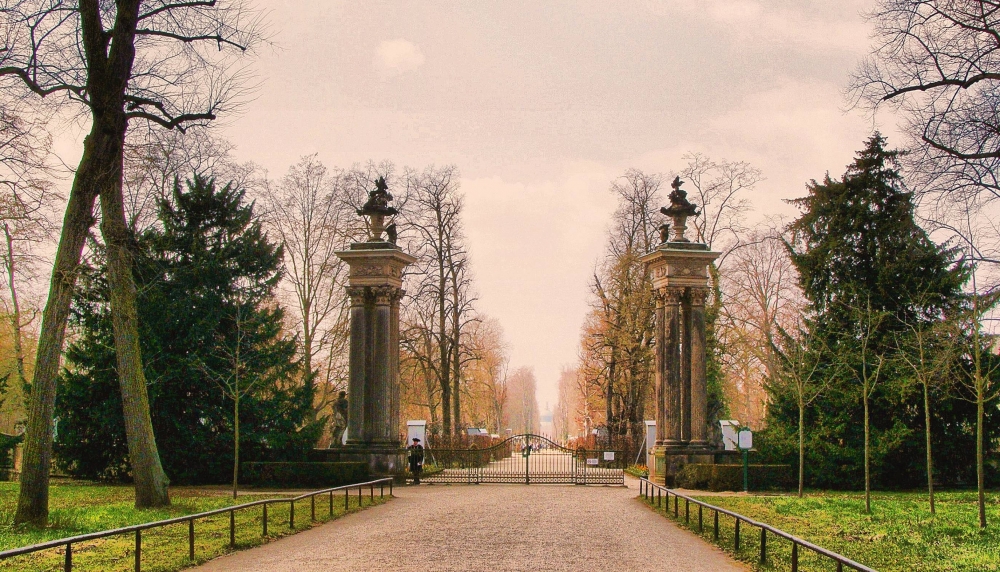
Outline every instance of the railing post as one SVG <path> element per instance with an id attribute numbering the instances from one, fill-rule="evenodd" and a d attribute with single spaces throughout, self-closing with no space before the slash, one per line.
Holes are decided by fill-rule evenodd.
<path id="1" fill-rule="evenodd" d="M 391 498 L 393 495 L 393 486 L 394 482 L 395 481 L 391 480 L 389 482 L 389 494 Z"/>
<path id="2" fill-rule="evenodd" d="M 661 489 L 658 488 L 656 491 L 656 495 L 657 509 L 661 508 L 661 507 L 662 501 L 661 503 L 662 496 Z"/>
<path id="3" fill-rule="evenodd" d="M 334 494 L 332 490 L 331 490 L 329 494 L 329 515 L 332 519 L 334 512 Z"/>
<path id="4" fill-rule="evenodd" d="M 380 482 L 380 499 L 383 499 L 384 497 L 384 481 L 382 482 Z"/>
<path id="5" fill-rule="evenodd" d="M 714 533 L 713 537 L 716 542 L 719 538 L 719 514 L 718 510 L 714 510 Z"/>
<path id="6" fill-rule="evenodd" d="M 362 488 L 360 485 L 358 489 L 359 509 L 363 507 Z"/>
<path id="7" fill-rule="evenodd" d="M 229 510 L 230 522 L 230 547 L 235 549 L 235 510 Z"/>
<path id="8" fill-rule="evenodd" d="M 310 496 L 311 504 L 311 521 L 315 521 L 316 520 L 315 507 L 315 495 Z"/>
<path id="9" fill-rule="evenodd" d="M 735 521 L 734 540 L 734 552 L 738 553 L 740 548 L 740 519 L 736 517 Z"/>
<path id="10" fill-rule="evenodd" d="M 72 568 L 72 544 L 67 544 L 66 546 L 64 564 L 64 572 L 71 572 Z"/>
<path id="11" fill-rule="evenodd" d="M 373 504 L 374 498 L 374 486 L 373 484 L 368 486 L 370 486 L 370 499 Z"/>
<path id="12" fill-rule="evenodd" d="M 690 504 L 689 500 L 685 497 L 685 522 L 689 524 L 690 522 Z"/>
<path id="13" fill-rule="evenodd" d="M 295 503 L 294 499 L 290 501 L 289 528 L 294 529 L 295 527 Z"/>
<path id="14" fill-rule="evenodd" d="M 703 533 L 703 507 L 699 503 L 698 508 L 698 521 L 699 533 Z"/>
<path id="15" fill-rule="evenodd" d="M 837 563 L 837 572 L 842 572 L 843 570 L 843 563 L 839 561 Z M 797 571 L 798 570 L 794 571 L 797 572 Z"/>
<path id="16" fill-rule="evenodd" d="M 135 572 L 141 572 L 141 529 L 136 529 L 135 534 L 135 541 L 134 564 L 134 568 Z"/>
<path id="17" fill-rule="evenodd" d="M 791 557 L 791 572 L 798 572 L 798 543 L 793 541 Z M 842 564 L 839 562 L 837 562 L 837 571 L 842 572 Z"/>
<path id="18" fill-rule="evenodd" d="M 759 561 L 762 566 L 766 561 L 766 544 L 767 540 L 766 533 L 766 529 L 762 527 L 760 530 L 760 552 Z"/>
<path id="19" fill-rule="evenodd" d="M 263 507 L 262 526 L 262 537 L 267 537 L 268 533 L 267 527 L 268 525 L 268 513 L 267 508 L 268 506 L 266 502 L 261 506 Z"/>
<path id="20" fill-rule="evenodd" d="M 195 546 L 194 523 L 194 518 L 189 521 L 188 533 L 189 547 L 189 560 L 194 561 Z"/>
<path id="21" fill-rule="evenodd" d="M 674 519 L 678 518 L 679 512 L 679 498 L 676 493 L 674 496 Z"/>
<path id="22" fill-rule="evenodd" d="M 349 490 L 345 488 L 344 490 L 345 494 L 344 505 L 344 509 L 345 515 L 349 508 Z"/>

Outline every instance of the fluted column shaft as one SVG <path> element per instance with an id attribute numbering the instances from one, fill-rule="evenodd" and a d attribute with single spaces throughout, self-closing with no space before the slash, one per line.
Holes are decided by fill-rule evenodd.
<path id="1" fill-rule="evenodd" d="M 391 339 L 391 298 L 396 289 L 388 286 L 372 287 L 374 298 L 372 321 L 373 325 L 371 370 L 366 398 L 366 416 L 371 422 L 366 424 L 366 440 L 371 443 L 386 443 L 392 440 L 393 427 L 390 418 L 392 402 L 392 361 L 390 353 Z"/>
<path id="2" fill-rule="evenodd" d="M 708 446 L 708 410 L 706 368 L 706 342 L 705 301 L 707 297 L 707 289 L 701 288 L 692 288 L 689 297 L 690 306 L 691 384 L 691 446 Z"/>
<path id="3" fill-rule="evenodd" d="M 359 443 L 364 441 L 365 409 L 365 382 L 367 366 L 367 316 L 366 305 L 367 289 L 363 287 L 348 287 L 347 292 L 351 300 L 349 367 L 348 391 L 349 395 L 348 408 L 348 443 Z"/>
<path id="4" fill-rule="evenodd" d="M 666 345 L 664 339 L 665 323 L 664 325 L 665 313 L 664 295 L 662 291 L 658 290 L 654 293 L 656 306 L 655 310 L 654 331 L 655 346 L 654 351 L 654 376 L 655 402 L 656 442 L 657 446 L 663 445 L 666 438 L 666 402 L 667 388 L 665 384 L 668 375 L 664 370 L 666 361 L 665 357 Z"/>
<path id="5" fill-rule="evenodd" d="M 681 309 L 682 322 L 681 331 L 681 363 L 680 367 L 681 381 L 681 440 L 686 443 L 692 439 L 692 415 L 691 411 L 692 399 L 692 318 L 691 307 L 689 298 L 685 296 L 682 300 Z"/>
<path id="6" fill-rule="evenodd" d="M 680 345 L 681 309 L 681 289 L 669 287 L 665 289 L 664 324 L 663 339 L 666 345 L 664 349 L 664 372 L 667 381 L 666 404 L 666 431 L 664 445 L 678 447 L 682 445 L 681 381 L 680 368 L 681 364 Z"/>

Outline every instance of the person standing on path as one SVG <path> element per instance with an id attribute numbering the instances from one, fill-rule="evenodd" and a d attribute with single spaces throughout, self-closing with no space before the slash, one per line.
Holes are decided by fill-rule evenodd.
<path id="1" fill-rule="evenodd" d="M 408 447 L 409 453 L 408 459 L 410 471 L 413 475 L 415 485 L 420 483 L 420 475 L 422 471 L 422 466 L 424 459 L 424 449 L 420 442 L 419 438 L 413 437 L 412 444 Z"/>

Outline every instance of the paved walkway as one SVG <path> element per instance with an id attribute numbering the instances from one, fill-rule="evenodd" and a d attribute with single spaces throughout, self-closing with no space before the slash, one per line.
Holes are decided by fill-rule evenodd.
<path id="1" fill-rule="evenodd" d="M 511 571 L 610 571 L 745 572 L 745 568 L 725 556 L 723 552 L 644 507 L 637 499 L 633 479 L 630 487 L 487 485 L 444 485 L 397 487 L 395 500 L 269 544 L 214 560 L 193 570 L 208 571 L 406 571 L 421 570 L 506 572 Z"/>

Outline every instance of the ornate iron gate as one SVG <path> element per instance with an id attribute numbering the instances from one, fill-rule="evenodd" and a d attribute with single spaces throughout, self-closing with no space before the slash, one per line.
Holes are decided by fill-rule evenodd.
<path id="1" fill-rule="evenodd" d="M 471 484 L 494 483 L 529 484 L 591 484 L 624 485 L 624 460 L 620 451 L 604 450 L 568 449 L 545 437 L 531 434 L 511 436 L 500 443 L 484 448 L 454 449 L 442 449 L 428 448 L 425 454 L 425 474 L 421 480 L 430 483 L 464 483 Z"/>

